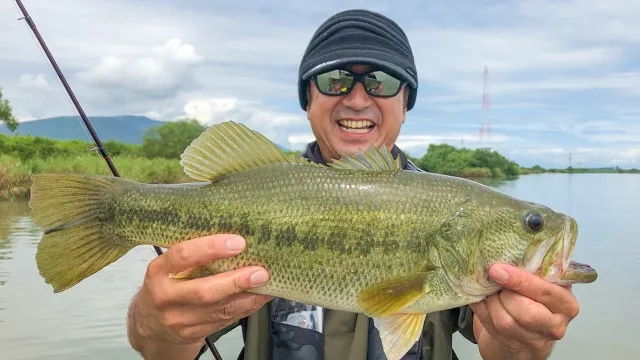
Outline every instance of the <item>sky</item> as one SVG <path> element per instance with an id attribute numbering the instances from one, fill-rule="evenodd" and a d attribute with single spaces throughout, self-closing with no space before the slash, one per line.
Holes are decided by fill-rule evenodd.
<path id="1" fill-rule="evenodd" d="M 208 125 L 231 119 L 246 124 L 287 148 L 300 150 L 313 138 L 306 115 L 297 103 L 297 76 L 300 59 L 314 31 L 325 19 L 339 11 L 351 8 L 364 8 L 383 13 L 397 22 L 406 32 L 415 55 L 420 84 L 416 106 L 409 112 L 396 144 L 411 156 L 422 157 L 430 143 L 447 143 L 470 148 L 490 147 L 523 166 L 565 167 L 569 165 L 585 167 L 615 166 L 640 168 L 640 21 L 640 1 L 634 0 L 507 0 L 371 1 L 329 0 L 308 3 L 291 0 L 214 2 L 203 0 L 170 1 L 22 0 L 88 116 L 138 114 L 168 121 L 189 115 Z M 20 121 L 77 113 L 56 75 L 25 22 L 17 20 L 21 14 L 13 1 L 2 1 L 0 7 L 0 86 Z M 482 110 L 485 65 L 488 70 L 489 110 Z M 491 134 L 480 137 L 481 125 L 491 122 Z"/>

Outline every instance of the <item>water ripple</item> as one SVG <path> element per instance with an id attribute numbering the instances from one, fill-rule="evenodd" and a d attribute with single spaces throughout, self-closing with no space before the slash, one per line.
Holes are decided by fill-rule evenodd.
<path id="1" fill-rule="evenodd" d="M 56 360 L 97 359 L 135 359 L 140 357 L 128 346 L 126 331 L 126 318 L 129 301 L 142 282 L 147 263 L 156 256 L 151 247 L 138 247 L 115 263 L 69 290 L 55 295 L 38 273 L 34 258 L 37 244 L 41 234 L 28 217 L 28 208 L 15 206 L 11 209 L 0 203 L 0 347 L 3 357 L 11 360 L 52 359 Z M 567 334 L 557 347 L 552 359 L 574 359 L 594 360 L 608 356 L 612 358 L 640 358 L 638 348 L 633 346 L 637 333 L 640 280 L 635 274 L 640 257 L 639 239 L 640 229 L 637 217 L 640 212 L 640 176 L 627 176 L 590 174 L 569 176 L 562 174 L 524 177 L 499 187 L 506 192 L 520 198 L 543 203 L 575 216 L 580 226 L 580 237 L 575 252 L 576 258 L 592 265 L 600 272 L 597 283 L 573 287 L 580 302 L 581 314 L 573 321 Z M 240 341 L 240 332 L 236 331 L 218 347 L 226 358 L 236 358 Z M 455 341 L 456 350 L 461 358 L 478 359 L 476 347 L 465 341 Z"/>

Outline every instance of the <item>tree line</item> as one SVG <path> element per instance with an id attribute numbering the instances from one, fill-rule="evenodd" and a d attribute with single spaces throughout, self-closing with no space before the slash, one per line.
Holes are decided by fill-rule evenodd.
<path id="1" fill-rule="evenodd" d="M 409 158 L 415 165 L 427 171 L 442 174 L 473 178 L 504 178 L 517 177 L 520 173 L 520 167 L 497 152 L 487 149 L 477 149 L 473 150 L 464 148 L 459 149 L 447 144 L 431 144 L 422 158 Z M 207 128 L 194 119 L 181 119 L 183 120 L 169 122 L 148 129 L 143 135 L 142 144 L 128 144 L 114 140 L 104 141 L 103 144 L 109 154 L 114 157 L 123 156 L 136 158 L 141 157 L 149 159 L 179 159 L 185 148 Z M 44 137 L 27 135 L 15 136 L 0 135 L 0 153 L 14 157 L 22 161 L 27 161 L 31 159 L 46 159 L 62 157 L 73 157 L 91 151 L 94 147 L 93 143 L 79 140 L 55 140 Z M 298 155 L 300 151 L 291 151 L 288 153 Z"/>
<path id="2" fill-rule="evenodd" d="M 431 144 L 422 158 L 409 158 L 413 163 L 420 168 L 430 172 L 472 178 L 506 178 L 517 177 L 520 173 L 520 167 L 497 152 L 487 149 L 475 149 L 457 148 L 447 144 Z M 186 147 L 207 128 L 194 119 L 185 118 L 148 129 L 143 135 L 142 144 L 128 144 L 112 140 L 102 142 L 110 156 L 142 157 L 149 159 L 178 159 Z M 24 162 L 34 159 L 47 159 L 61 157 L 72 157 L 93 150 L 93 143 L 77 140 L 54 140 L 49 138 L 25 135 L 27 136 L 0 136 L 0 153 L 14 157 Z M 14 133 L 20 125 L 12 113 L 12 109 L 7 99 L 2 99 L 2 93 L 0 88 L 0 120 Z M 292 151 L 293 155 L 301 152 Z"/>

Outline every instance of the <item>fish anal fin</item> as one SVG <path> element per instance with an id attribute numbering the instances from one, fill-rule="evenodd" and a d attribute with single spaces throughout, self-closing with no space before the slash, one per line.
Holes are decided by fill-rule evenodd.
<path id="1" fill-rule="evenodd" d="M 427 313 L 399 313 L 381 317 L 373 318 L 375 327 L 378 329 L 383 349 L 385 353 L 387 360 L 400 360 L 419 339 L 421 335 Z"/>
<path id="2" fill-rule="evenodd" d="M 428 272 L 421 272 L 391 279 L 372 285 L 362 291 L 358 297 L 358 301 L 361 307 L 365 310 L 365 314 L 372 317 L 377 317 L 389 315 L 399 312 L 407 306 L 413 303 L 430 291 L 427 284 Z"/>
<path id="3" fill-rule="evenodd" d="M 370 171 L 385 171 L 398 172 L 402 170 L 402 165 L 399 157 L 394 159 L 389 149 L 385 145 L 377 149 L 372 143 L 366 151 L 359 148 L 353 156 L 345 155 L 329 164 L 328 165 L 334 168 Z"/>

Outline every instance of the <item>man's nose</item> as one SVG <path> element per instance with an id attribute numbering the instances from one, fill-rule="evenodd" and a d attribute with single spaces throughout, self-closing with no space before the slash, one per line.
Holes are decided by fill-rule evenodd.
<path id="1" fill-rule="evenodd" d="M 370 96 L 366 91 L 361 82 L 357 82 L 351 92 L 347 95 L 343 97 L 343 104 L 355 110 L 360 110 L 370 106 L 373 100 Z"/>

